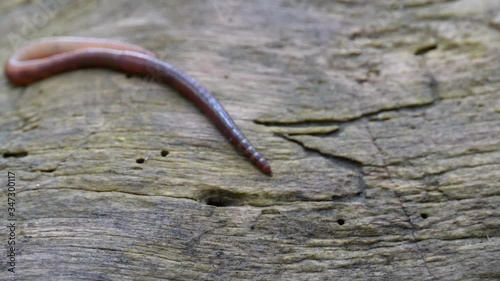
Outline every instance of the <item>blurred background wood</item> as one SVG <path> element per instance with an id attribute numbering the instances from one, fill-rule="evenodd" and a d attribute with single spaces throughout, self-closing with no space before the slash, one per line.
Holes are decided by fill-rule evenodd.
<path id="1" fill-rule="evenodd" d="M 255 1 L 225 0 L 193 1 L 40 1 L 3 1 L 0 5 L 0 60 L 5 61 L 20 46 L 37 38 L 67 35 L 110 38 L 141 45 L 195 77 L 219 99 L 253 143 L 269 158 L 275 175 L 271 178 L 263 175 L 233 149 L 198 110 L 175 91 L 149 80 L 99 68 L 62 74 L 25 88 L 13 88 L 2 77 L 0 91 L 0 170 L 17 174 L 16 274 L 9 273 L 5 255 L 0 265 L 2 280 L 491 280 L 500 279 L 500 119 L 500 4 L 497 0 L 425 1 L 421 0 L 347 1 Z M 7 223 L 7 190 L 0 193 L 1 217 Z M 0 231 L 1 241 L 8 241 L 8 229 Z"/>

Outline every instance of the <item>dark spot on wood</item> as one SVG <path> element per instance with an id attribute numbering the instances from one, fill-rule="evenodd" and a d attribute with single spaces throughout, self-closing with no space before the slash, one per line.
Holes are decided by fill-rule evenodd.
<path id="1" fill-rule="evenodd" d="M 219 197 L 213 196 L 215 197 L 206 198 L 208 199 L 204 202 L 208 205 L 218 207 L 224 207 L 235 206 L 234 202 L 232 199 L 224 197 Z"/>
<path id="2" fill-rule="evenodd" d="M 345 224 L 345 220 L 343 219 L 338 219 L 337 222 L 339 225 L 344 225 Z"/>
<path id="3" fill-rule="evenodd" d="M 423 55 L 433 50 L 437 49 L 438 45 L 436 44 L 431 44 L 433 45 L 429 45 L 418 48 L 414 53 L 414 55 L 421 56 L 419 55 Z"/>
<path id="4" fill-rule="evenodd" d="M 221 207 L 240 206 L 244 204 L 244 195 L 242 194 L 226 190 L 216 189 L 210 189 L 202 192 L 199 197 L 199 201 L 211 206 Z"/>
<path id="5" fill-rule="evenodd" d="M 141 164 L 142 164 L 146 161 L 145 160 L 144 158 L 138 158 L 137 160 L 136 158 L 136 163 Z"/>
<path id="6" fill-rule="evenodd" d="M 162 150 L 161 152 L 161 156 L 166 157 L 169 153 L 169 151 L 167 150 Z"/>
<path id="7" fill-rule="evenodd" d="M 11 157 L 16 158 L 20 158 L 25 157 L 29 154 L 28 153 L 27 151 L 17 151 L 15 152 L 7 152 L 3 153 L 3 157 L 5 158 L 9 158 Z"/>
<path id="8" fill-rule="evenodd" d="M 360 78 L 356 79 L 356 81 L 358 84 L 362 84 L 367 82 L 369 80 L 366 78 Z"/>
<path id="9" fill-rule="evenodd" d="M 428 218 L 428 214 L 424 213 L 421 213 L 421 217 L 424 219 L 427 219 Z"/>
<path id="10" fill-rule="evenodd" d="M 49 168 L 51 169 L 45 169 L 40 171 L 46 173 L 51 173 L 55 171 L 57 169 L 55 168 Z"/>

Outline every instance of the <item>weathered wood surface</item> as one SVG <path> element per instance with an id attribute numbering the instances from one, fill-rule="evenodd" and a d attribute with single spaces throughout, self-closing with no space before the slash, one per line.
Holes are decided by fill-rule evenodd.
<path id="1" fill-rule="evenodd" d="M 16 274 L 8 273 L 7 257 L 2 253 L 0 280 L 499 280 L 500 272 L 500 3 L 496 0 L 430 1 L 426 0 L 342 1 L 255 1 L 221 0 L 199 1 L 1 1 L 0 6 L 0 60 L 5 61 L 21 43 L 45 36 L 66 35 L 114 38 L 144 46 L 199 79 L 221 101 L 247 135 L 271 161 L 275 175 L 267 178 L 239 155 L 189 102 L 172 90 L 150 81 L 106 70 L 93 69 L 64 74 L 24 88 L 12 88 L 3 78 L 0 90 L 0 142 L 2 182 L 7 182 L 7 171 L 16 173 Z M 2 225 L 7 223 L 7 191 L 4 186 L 0 195 Z M 8 229 L 2 227 L 0 237 L 7 250 Z"/>

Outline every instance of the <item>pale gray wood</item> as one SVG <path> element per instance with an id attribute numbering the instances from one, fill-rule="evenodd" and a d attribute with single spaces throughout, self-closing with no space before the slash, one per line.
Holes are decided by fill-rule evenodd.
<path id="1" fill-rule="evenodd" d="M 9 273 L 4 254 L 0 263 L 1 280 L 500 280 L 500 54 L 500 4 L 497 0 L 427 1 L 227 1 L 47 1 L 48 7 L 36 1 L 3 1 L 0 5 L 0 60 L 5 61 L 21 44 L 41 37 L 67 35 L 111 38 L 141 45 L 188 72 L 213 92 L 253 143 L 270 159 L 275 176 L 264 176 L 232 148 L 197 109 L 173 90 L 145 79 L 106 70 L 94 69 L 67 73 L 24 88 L 13 88 L 2 77 L 0 91 L 0 170 L 17 174 L 17 275 Z M 2 220 L 7 221 L 5 188 L 0 195 Z M 7 229 L 0 231 L 0 241 L 7 241 Z"/>

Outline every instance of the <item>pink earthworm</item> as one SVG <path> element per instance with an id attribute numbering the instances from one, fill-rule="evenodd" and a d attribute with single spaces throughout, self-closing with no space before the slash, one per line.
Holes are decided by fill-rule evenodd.
<path id="1" fill-rule="evenodd" d="M 257 167 L 267 175 L 272 175 L 271 168 L 267 160 L 263 157 L 243 134 L 223 107 L 207 89 L 194 79 L 177 68 L 156 58 L 153 53 L 138 46 L 106 39 L 71 37 L 54 37 L 40 40 L 21 49 L 10 58 L 5 67 L 5 72 L 8 79 L 13 85 L 24 86 L 63 72 L 84 68 L 98 67 L 109 68 L 135 75 L 153 77 L 156 81 L 161 82 L 175 89 L 185 96 L 199 108 L 218 129 L 233 146 L 237 150 L 247 157 Z"/>

